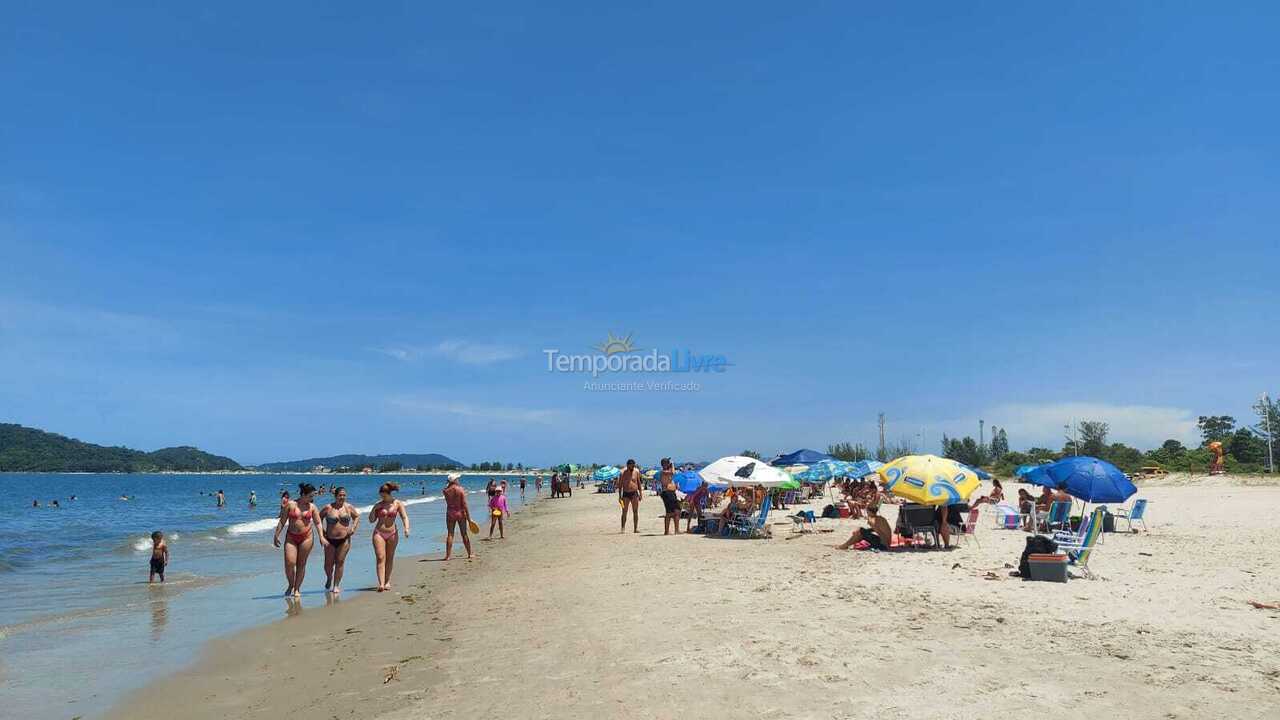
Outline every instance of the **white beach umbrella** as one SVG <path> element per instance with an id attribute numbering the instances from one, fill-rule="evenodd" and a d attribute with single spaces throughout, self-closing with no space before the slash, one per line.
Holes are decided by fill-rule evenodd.
<path id="1" fill-rule="evenodd" d="M 698 472 L 709 482 L 741 486 L 752 486 L 759 485 L 768 489 L 796 483 L 791 476 L 779 469 L 769 465 L 764 461 L 742 456 L 730 456 L 719 459 Z"/>

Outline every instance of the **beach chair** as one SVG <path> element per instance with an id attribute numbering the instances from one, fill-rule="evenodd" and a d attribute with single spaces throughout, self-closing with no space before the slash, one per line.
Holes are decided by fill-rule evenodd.
<path id="1" fill-rule="evenodd" d="M 910 532 L 910 541 L 913 547 L 923 545 L 932 537 L 933 546 L 938 547 L 941 543 L 935 520 L 935 509 L 929 506 L 917 505 L 902 505 L 899 510 L 899 524 Z"/>
<path id="2" fill-rule="evenodd" d="M 770 507 L 770 497 L 766 496 L 762 503 L 759 511 L 754 519 L 741 516 L 736 517 L 729 522 L 726 527 L 726 534 L 732 537 L 742 537 L 746 538 L 764 535 L 764 531 Z"/>
<path id="3" fill-rule="evenodd" d="M 1083 535 L 1078 543 L 1058 543 L 1058 549 L 1068 555 L 1070 564 L 1081 570 L 1084 577 L 1088 579 L 1097 579 L 1088 566 L 1090 558 L 1098 543 L 1098 538 L 1102 535 L 1104 510 L 1100 508 L 1094 510 L 1090 517 L 1082 522 Z"/>
<path id="4" fill-rule="evenodd" d="M 1137 499 L 1131 508 L 1120 508 L 1113 512 L 1113 516 L 1117 518 L 1126 520 L 1127 526 L 1127 530 L 1131 531 L 1133 521 L 1137 521 L 1141 523 L 1144 531 L 1149 531 L 1145 523 L 1145 513 L 1148 503 L 1148 499 Z"/>
<path id="5" fill-rule="evenodd" d="M 1037 513 L 1037 529 L 1043 527 L 1045 532 L 1053 532 L 1056 525 L 1060 529 L 1069 528 L 1071 503 L 1063 501 L 1056 501 L 1051 504 L 1048 513 Z"/>
<path id="6" fill-rule="evenodd" d="M 980 516 L 980 508 L 971 508 L 966 517 L 962 519 L 962 523 L 961 527 L 962 533 L 961 537 L 966 540 L 970 538 L 981 547 L 981 544 L 977 537 L 976 532 Z"/>
<path id="7" fill-rule="evenodd" d="M 787 517 L 793 522 L 792 533 L 800 533 L 813 532 L 816 524 L 816 516 L 812 510 L 804 510 Z"/>

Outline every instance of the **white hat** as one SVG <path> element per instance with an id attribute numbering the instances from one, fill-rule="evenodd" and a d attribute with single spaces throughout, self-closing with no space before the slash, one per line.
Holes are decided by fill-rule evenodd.
<path id="1" fill-rule="evenodd" d="M 447 478 L 448 482 L 459 481 L 461 477 L 461 473 L 456 472 L 448 474 Z"/>

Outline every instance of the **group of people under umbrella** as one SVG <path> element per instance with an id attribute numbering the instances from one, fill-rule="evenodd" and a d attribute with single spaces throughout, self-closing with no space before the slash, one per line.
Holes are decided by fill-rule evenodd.
<path id="1" fill-rule="evenodd" d="M 696 470 L 687 469 L 674 475 L 673 484 L 682 494 L 702 498 L 710 494 L 751 489 L 747 494 L 758 510 L 762 492 L 781 501 L 786 492 L 822 488 L 833 480 L 854 479 L 857 488 L 875 488 L 861 504 L 874 528 L 879 498 L 894 498 L 904 503 L 937 508 L 944 538 L 953 513 L 970 509 L 971 498 L 985 480 L 993 479 L 988 473 L 950 459 L 931 455 L 908 455 L 883 464 L 874 460 L 844 461 L 813 450 L 801 450 L 766 461 L 744 456 L 727 456 Z M 1103 460 L 1085 456 L 1070 456 L 1052 463 L 1018 468 L 1017 475 L 1024 482 L 1042 486 L 1085 503 L 1124 503 L 1137 489 L 1122 470 Z M 998 515 L 1013 514 L 1025 519 L 1028 510 L 1005 499 L 998 481 L 993 481 L 992 493 L 973 500 L 971 505 L 990 504 Z M 609 483 L 618 476 L 619 469 L 608 465 L 593 472 L 593 480 Z M 691 507 L 687 509 L 695 517 L 701 508 Z M 1033 508 L 1030 529 L 1035 529 Z"/>

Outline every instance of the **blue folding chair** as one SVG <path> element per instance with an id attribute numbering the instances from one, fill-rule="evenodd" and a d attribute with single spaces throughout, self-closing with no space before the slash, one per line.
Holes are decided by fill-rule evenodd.
<path id="1" fill-rule="evenodd" d="M 1148 499 L 1137 499 L 1131 508 L 1119 508 L 1112 514 L 1117 518 L 1125 519 L 1127 523 L 1127 530 L 1132 530 L 1132 523 L 1136 521 L 1140 522 L 1144 531 L 1149 531 L 1145 523 L 1145 513 L 1148 503 Z"/>
<path id="2" fill-rule="evenodd" d="M 729 522 L 726 528 L 726 535 L 740 537 L 752 537 L 758 535 L 762 535 L 770 508 L 770 497 L 766 496 L 761 505 L 760 510 L 755 519 L 741 517 L 735 518 Z"/>

